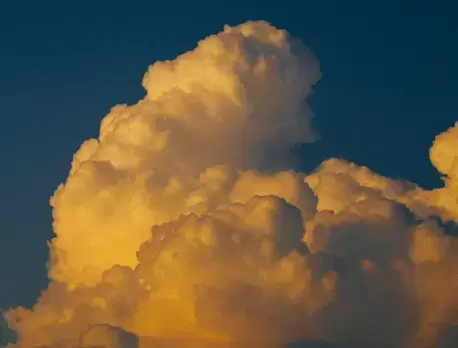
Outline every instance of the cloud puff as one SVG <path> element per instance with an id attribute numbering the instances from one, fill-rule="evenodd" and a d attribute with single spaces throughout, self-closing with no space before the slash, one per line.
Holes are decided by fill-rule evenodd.
<path id="1" fill-rule="evenodd" d="M 148 239 L 151 226 L 170 221 L 189 212 L 190 206 L 213 199 L 233 183 L 236 170 L 258 168 L 269 151 L 276 149 L 285 155 L 292 144 L 298 141 L 311 141 L 316 137 L 310 124 L 311 114 L 305 101 L 320 76 L 318 63 L 311 53 L 297 42 L 292 42 L 285 31 L 278 30 L 264 22 L 250 22 L 234 28 L 225 27 L 225 31 L 201 41 L 196 49 L 168 62 L 157 62 L 148 69 L 143 82 L 147 92 L 145 99 L 132 106 L 116 106 L 102 121 L 99 139 L 86 140 L 75 155 L 67 182 L 59 187 L 52 199 L 55 232 L 57 236 L 52 245 L 55 261 L 51 264 L 50 277 L 59 281 L 93 283 L 99 278 L 102 271 L 116 264 L 136 266 L 135 254 L 140 244 Z M 269 159 L 269 169 L 274 170 L 284 157 Z"/>
<path id="2" fill-rule="evenodd" d="M 135 348 L 139 346 L 138 337 L 134 334 L 130 333 L 120 328 L 111 326 L 106 324 L 98 324 L 91 327 L 85 332 L 82 333 L 79 340 L 79 346 L 86 347 L 122 348 Z"/>
<path id="3" fill-rule="evenodd" d="M 457 241 L 451 232 L 457 220 L 455 162 L 451 147 L 457 140 L 456 127 L 437 137 L 431 150 L 432 163 L 447 177 L 444 188 L 428 192 L 413 184 L 392 180 L 340 159 L 329 159 L 310 175 L 280 170 L 292 144 L 316 139 L 306 98 L 320 77 L 319 66 L 312 53 L 286 33 L 265 22 L 248 22 L 201 41 L 196 49 L 173 60 L 151 65 L 142 82 L 148 94 L 136 105 L 115 107 L 102 121 L 99 138 L 85 141 L 75 155 L 67 182 L 59 187 L 52 199 L 55 237 L 50 244 L 49 285 L 33 309 L 16 308 L 5 314 L 10 325 L 19 335 L 16 347 L 66 347 L 102 344 L 108 347 L 283 347 L 289 341 L 308 348 L 326 343 L 331 347 L 374 347 L 425 348 L 438 342 L 449 348 L 458 322 Z M 284 154 L 269 159 L 269 153 Z"/>

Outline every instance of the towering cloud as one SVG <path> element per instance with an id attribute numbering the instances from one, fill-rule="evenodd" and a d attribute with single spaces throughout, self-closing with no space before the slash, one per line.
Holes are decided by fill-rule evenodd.
<path id="1" fill-rule="evenodd" d="M 50 244 L 49 274 L 51 282 L 32 310 L 16 308 L 5 315 L 19 338 L 14 347 L 26 348 L 46 345 L 57 348 L 98 345 L 112 347 L 281 347 L 288 342 L 304 340 L 303 346 L 312 346 L 311 340 L 323 340 L 350 347 L 374 347 L 425 348 L 437 343 L 448 348 L 457 347 L 458 315 L 458 242 L 453 233 L 458 218 L 456 145 L 458 141 L 458 126 L 437 137 L 431 150 L 431 161 L 446 176 L 444 188 L 428 192 L 408 182 L 394 181 L 337 158 L 326 161 L 310 176 L 287 170 L 289 149 L 297 142 L 313 141 L 318 137 L 311 126 L 312 113 L 305 101 L 320 76 L 319 65 L 312 53 L 286 33 L 264 22 L 248 22 L 201 41 L 196 49 L 171 61 L 152 64 L 142 82 L 148 94 L 134 106 L 116 106 L 102 121 L 99 138 L 86 141 L 74 156 L 69 176 L 52 197 L 55 237 Z"/>

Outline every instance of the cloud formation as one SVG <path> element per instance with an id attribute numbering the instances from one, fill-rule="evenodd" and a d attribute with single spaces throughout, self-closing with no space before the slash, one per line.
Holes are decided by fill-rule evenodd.
<path id="1" fill-rule="evenodd" d="M 297 340 L 304 347 L 316 346 L 318 341 L 329 341 L 329 347 L 373 347 L 426 348 L 437 343 L 446 348 L 456 347 L 458 326 L 458 242 L 452 231 L 458 218 L 456 146 L 458 142 L 458 125 L 437 137 L 430 151 L 432 164 L 445 176 L 445 187 L 428 192 L 411 183 L 392 180 L 340 159 L 329 159 L 310 175 L 284 170 L 292 144 L 316 140 L 317 136 L 311 125 L 312 113 L 305 101 L 320 76 L 319 64 L 310 51 L 286 33 L 265 22 L 249 22 L 236 27 L 225 27 L 223 32 L 200 41 L 196 49 L 173 60 L 151 65 L 142 82 L 148 94 L 136 104 L 115 106 L 102 121 L 99 138 L 86 141 L 74 156 L 69 176 L 52 197 L 55 237 L 50 244 L 49 285 L 33 309 L 15 308 L 5 316 L 18 335 L 17 348 L 48 346 L 59 348 L 96 345 L 111 347 L 278 347 Z"/>

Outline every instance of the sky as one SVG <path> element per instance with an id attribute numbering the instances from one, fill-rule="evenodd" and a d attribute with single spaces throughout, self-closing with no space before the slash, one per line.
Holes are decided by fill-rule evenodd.
<path id="1" fill-rule="evenodd" d="M 146 94 L 141 82 L 147 67 L 155 61 L 172 59 L 194 48 L 199 40 L 222 30 L 225 23 L 233 26 L 252 20 L 264 20 L 300 38 L 313 52 L 320 63 L 321 77 L 308 101 L 314 113 L 313 126 L 320 135 L 319 141 L 295 147 L 295 170 L 309 173 L 327 158 L 343 158 L 388 177 L 407 179 L 427 189 L 441 186 L 440 175 L 430 162 L 428 152 L 435 136 L 453 125 L 457 119 L 458 67 L 458 5 L 450 1 L 396 1 L 372 2 L 371 1 L 266 2 L 240 5 L 223 1 L 203 5 L 174 2 L 157 5 L 153 2 L 129 3 L 118 6 L 101 2 L 87 6 L 13 4 L 1 5 L 0 24 L 0 143 L 1 168 L 0 193 L 0 243 L 3 247 L 0 256 L 0 308 L 33 304 L 46 283 L 47 241 L 53 237 L 50 199 L 58 185 L 66 180 L 73 155 L 85 139 L 97 136 L 102 118 L 117 104 L 134 104 Z"/>

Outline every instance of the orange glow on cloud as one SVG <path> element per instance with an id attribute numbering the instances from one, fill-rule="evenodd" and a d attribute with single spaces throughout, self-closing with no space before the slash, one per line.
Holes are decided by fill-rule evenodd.
<path id="1" fill-rule="evenodd" d="M 99 138 L 85 141 L 74 156 L 67 182 L 59 186 L 51 200 L 56 237 L 50 242 L 49 286 L 33 309 L 15 308 L 6 314 L 9 324 L 20 335 L 14 347 L 26 348 L 44 345 L 59 348 L 100 344 L 109 347 L 245 347 L 279 347 L 288 341 L 316 339 L 342 342 L 356 348 L 426 348 L 446 338 L 443 333 L 458 326 L 458 240 L 446 231 L 443 222 L 458 222 L 458 124 L 436 138 L 430 152 L 431 162 L 445 177 L 445 187 L 428 192 L 413 184 L 392 180 L 340 159 L 328 159 L 311 175 L 282 170 L 284 157 L 269 160 L 270 150 L 287 155 L 292 144 L 317 140 L 306 99 L 320 76 L 319 64 L 311 52 L 287 34 L 265 22 L 249 22 L 201 40 L 196 49 L 168 62 L 157 62 L 150 66 L 143 80 L 147 95 L 135 105 L 118 105 L 102 120 Z M 442 347 L 457 347 L 452 341 Z"/>

